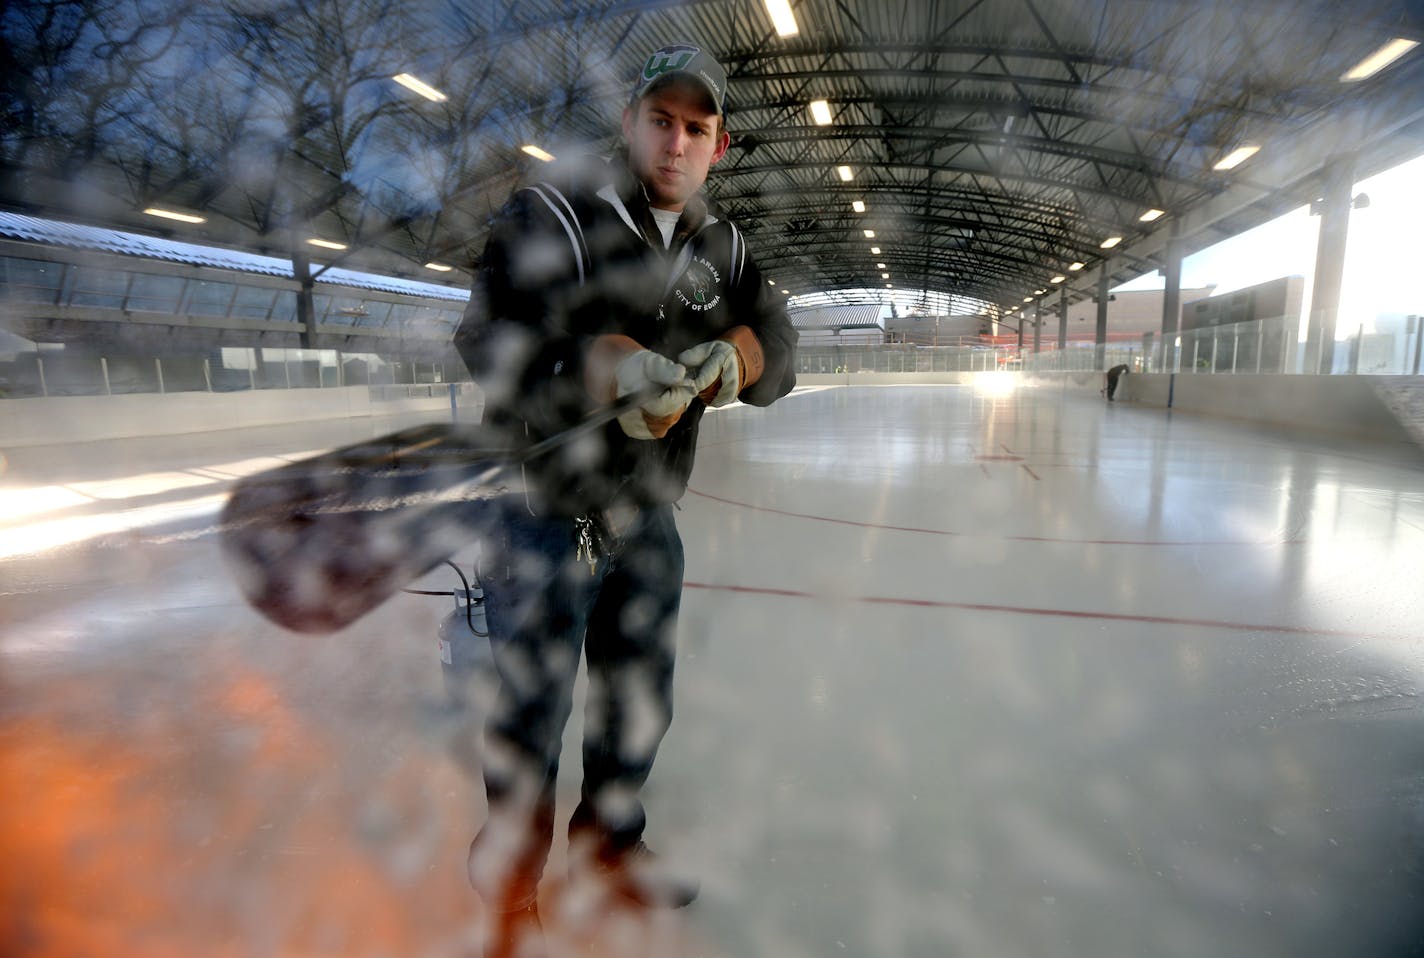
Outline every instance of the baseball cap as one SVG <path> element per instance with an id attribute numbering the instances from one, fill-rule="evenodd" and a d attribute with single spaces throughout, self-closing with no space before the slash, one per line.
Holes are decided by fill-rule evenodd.
<path id="1" fill-rule="evenodd" d="M 638 77 L 632 97 L 635 101 L 648 93 L 653 86 L 669 76 L 680 75 L 692 80 L 704 87 L 710 95 L 717 115 L 724 115 L 726 86 L 727 82 L 725 72 L 712 56 L 694 45 L 679 43 L 662 47 L 653 53 L 644 64 Z"/>

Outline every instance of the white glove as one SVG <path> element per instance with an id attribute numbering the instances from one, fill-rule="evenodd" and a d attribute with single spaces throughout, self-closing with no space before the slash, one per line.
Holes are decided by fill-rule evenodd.
<path id="1" fill-rule="evenodd" d="M 615 395 L 620 398 L 633 393 L 655 393 L 638 407 L 620 416 L 617 422 L 630 438 L 648 440 L 663 437 L 680 417 L 697 393 L 688 379 L 684 366 L 650 350 L 642 349 L 621 360 L 615 370 Z"/>
<path id="2" fill-rule="evenodd" d="M 731 343 L 723 340 L 714 340 L 691 347 L 678 355 L 678 361 L 691 369 L 691 380 L 694 393 L 699 394 L 708 405 L 715 408 L 727 405 L 736 400 L 741 387 L 741 366 L 737 351 Z"/>

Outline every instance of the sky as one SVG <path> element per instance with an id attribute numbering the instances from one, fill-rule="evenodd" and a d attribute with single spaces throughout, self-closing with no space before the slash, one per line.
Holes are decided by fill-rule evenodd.
<path id="1" fill-rule="evenodd" d="M 1415 276 L 1424 260 L 1424 162 L 1423 156 L 1355 184 L 1353 193 L 1369 196 L 1369 206 L 1351 212 L 1338 336 L 1352 335 L 1363 324 L 1369 333 L 1380 316 L 1424 313 L 1424 289 Z M 1291 274 L 1307 278 L 1305 311 L 1309 310 L 1309 289 L 1314 269 L 1320 219 L 1310 216 L 1308 207 L 1301 207 L 1261 226 L 1218 243 L 1183 259 L 1182 288 L 1194 288 L 1215 284 L 1218 295 Z M 1118 287 L 1114 291 L 1163 289 L 1164 278 L 1153 272 Z"/>

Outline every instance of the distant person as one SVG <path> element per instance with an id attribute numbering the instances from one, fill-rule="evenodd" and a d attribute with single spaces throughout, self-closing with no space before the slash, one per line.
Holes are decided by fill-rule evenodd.
<path id="1" fill-rule="evenodd" d="M 1129 374 L 1131 368 L 1126 364 L 1119 364 L 1107 370 L 1106 374 L 1105 391 L 1107 400 L 1112 402 L 1121 377 Z"/>
<path id="2" fill-rule="evenodd" d="M 487 956 L 543 954 L 536 893 L 555 831 L 555 781 L 581 651 L 588 671 L 581 798 L 568 825 L 570 871 L 595 880 L 618 902 L 638 907 L 680 907 L 694 899 L 696 882 L 659 865 L 642 841 L 646 815 L 639 796 L 671 719 L 674 636 L 685 564 L 673 506 L 687 488 L 702 411 L 737 401 L 764 407 L 793 389 L 796 334 L 781 298 L 769 289 L 734 224 L 705 200 L 700 189 L 730 143 L 723 116 L 726 73 L 706 52 L 681 44 L 658 50 L 647 60 L 621 123 L 626 149 L 616 157 L 552 168 L 548 179 L 516 193 L 496 222 L 455 344 L 486 396 L 486 421 L 528 444 L 562 433 L 617 396 L 644 397 L 590 443 L 573 443 L 528 465 L 521 492 L 502 500 L 497 541 L 481 560 L 492 648 L 501 686 L 487 725 L 483 769 L 490 814 L 469 853 L 470 878 L 496 916 Z"/>

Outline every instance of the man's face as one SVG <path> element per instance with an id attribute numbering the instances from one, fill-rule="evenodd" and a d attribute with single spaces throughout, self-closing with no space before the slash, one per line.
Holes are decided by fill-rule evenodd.
<path id="1" fill-rule="evenodd" d="M 730 140 L 729 135 L 720 129 L 719 118 L 711 109 L 707 93 L 690 82 L 673 81 L 655 89 L 624 111 L 622 128 L 628 146 L 631 170 L 645 184 L 652 206 L 680 212 L 706 180 L 710 167 L 724 155 Z"/>

